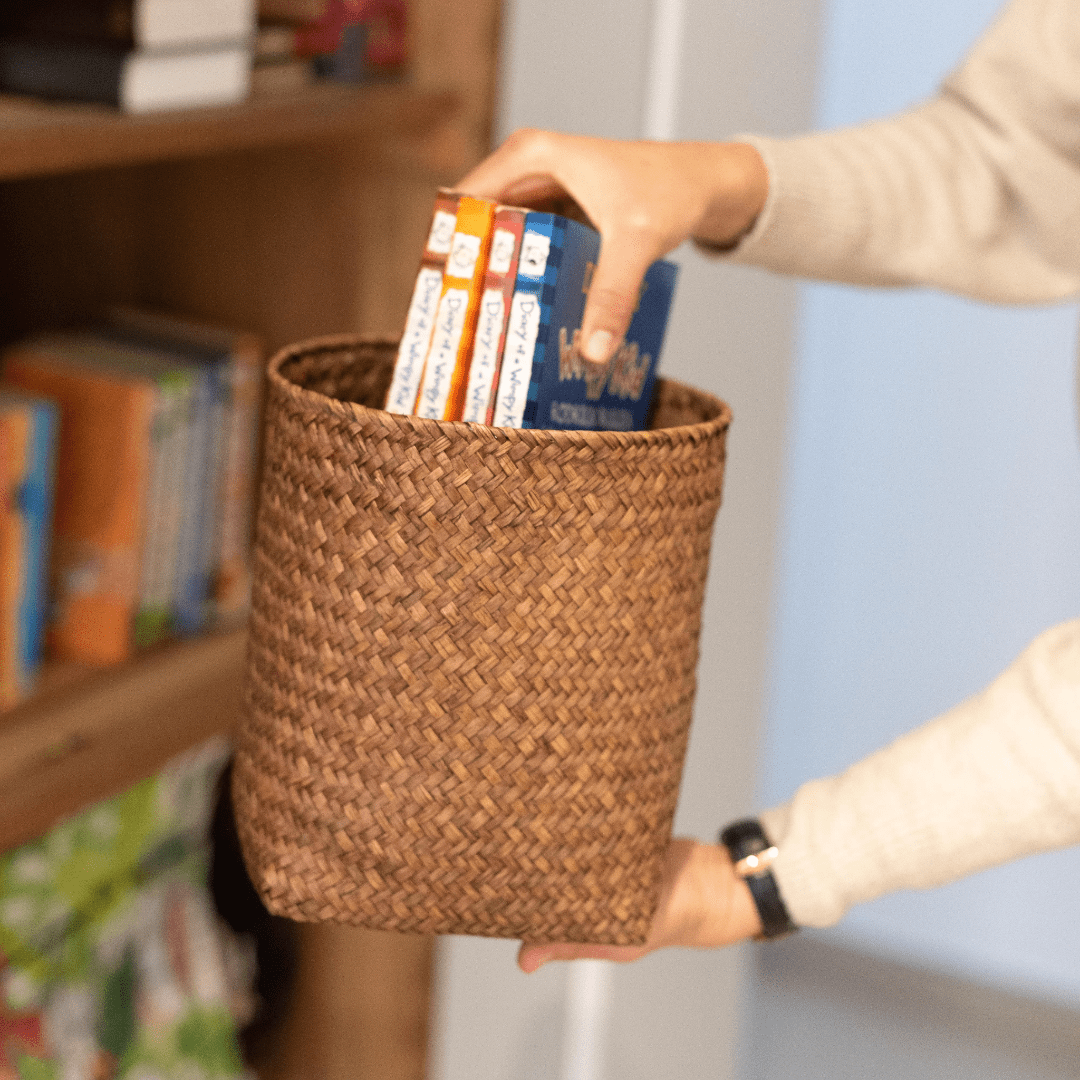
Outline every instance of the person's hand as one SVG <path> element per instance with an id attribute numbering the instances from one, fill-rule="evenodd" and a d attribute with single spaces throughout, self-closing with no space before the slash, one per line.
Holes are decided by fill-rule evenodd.
<path id="1" fill-rule="evenodd" d="M 761 923 L 748 886 L 736 876 L 726 848 L 684 840 L 672 840 L 665 856 L 661 892 L 647 942 L 639 947 L 561 943 L 523 943 L 519 950 L 518 964 L 525 973 L 532 973 L 548 960 L 605 959 L 624 962 L 635 960 L 657 949 L 668 947 L 716 948 L 754 937 L 761 933 Z"/>
<path id="2" fill-rule="evenodd" d="M 459 191 L 508 203 L 540 207 L 570 196 L 601 232 L 602 247 L 589 292 L 581 330 L 585 359 L 604 363 L 613 354 L 629 324 L 647 266 L 691 237 L 719 247 L 730 246 L 751 226 L 764 205 L 768 184 L 767 169 L 755 148 L 743 143 L 708 143 L 626 142 L 532 130 L 519 130 L 459 182 Z"/>

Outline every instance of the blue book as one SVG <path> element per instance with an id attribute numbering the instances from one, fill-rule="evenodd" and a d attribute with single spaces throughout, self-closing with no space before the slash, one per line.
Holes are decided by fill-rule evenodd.
<path id="1" fill-rule="evenodd" d="M 493 419 L 493 426 L 522 427 L 532 381 L 532 371 L 536 362 L 543 363 L 545 349 L 558 282 L 566 220 L 551 213 L 529 212 L 526 216 L 517 273 L 507 329 Z"/>
<path id="2" fill-rule="evenodd" d="M 0 560 L 3 574 L 0 602 L 0 706 L 11 706 L 29 691 L 40 663 L 48 606 L 48 566 L 59 415 L 55 403 L 6 388 L 0 394 L 0 469 L 3 473 L 3 505 L 0 509 Z"/>
<path id="3" fill-rule="evenodd" d="M 534 428 L 635 430 L 645 428 L 678 267 L 663 260 L 654 263 L 647 272 L 637 307 L 624 341 L 606 366 L 587 364 L 580 352 L 580 329 L 588 289 L 600 250 L 600 234 L 586 225 L 551 214 L 531 212 L 526 215 L 521 256 L 512 304 L 493 425 Z"/>

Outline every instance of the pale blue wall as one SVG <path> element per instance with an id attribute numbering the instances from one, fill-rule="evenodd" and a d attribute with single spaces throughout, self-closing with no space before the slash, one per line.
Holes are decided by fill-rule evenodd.
<path id="1" fill-rule="evenodd" d="M 1080 613 L 1080 474 L 1074 382 L 1078 311 L 1074 305 L 1034 310 L 994 308 L 927 292 L 879 292 L 811 285 L 803 290 L 762 798 L 764 805 L 785 799 L 802 781 L 840 768 L 982 687 L 1040 630 Z M 852 912 L 837 931 L 877 949 L 1080 1002 L 1080 850 L 1030 858 L 935 892 L 892 896 Z M 994 15 L 993 0 L 904 0 L 831 0 L 828 9 L 817 125 L 830 127 L 881 116 L 926 96 Z"/>

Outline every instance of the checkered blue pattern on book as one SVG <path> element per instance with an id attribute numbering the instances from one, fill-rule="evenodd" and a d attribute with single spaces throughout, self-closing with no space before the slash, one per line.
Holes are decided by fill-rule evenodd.
<path id="1" fill-rule="evenodd" d="M 556 223 L 551 230 L 551 243 L 540 293 L 541 313 L 530 378 L 523 415 L 523 427 L 535 426 L 538 394 L 543 376 L 543 368 L 548 350 L 551 321 L 563 251 L 566 229 Z"/>

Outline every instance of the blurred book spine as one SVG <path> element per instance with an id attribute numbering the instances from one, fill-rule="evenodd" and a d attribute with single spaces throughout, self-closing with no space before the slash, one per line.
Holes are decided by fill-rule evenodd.
<path id="1" fill-rule="evenodd" d="M 433 333 L 446 261 L 450 251 L 455 227 L 459 196 L 443 188 L 437 194 L 432 218 L 397 354 L 392 381 L 388 391 L 386 409 L 391 412 L 405 415 L 412 414 L 416 405 L 425 361 Z"/>
<path id="2" fill-rule="evenodd" d="M 62 659 L 102 664 L 120 662 L 132 655 L 143 537 L 145 532 L 153 421 L 157 408 L 157 389 L 151 379 L 126 377 L 75 363 L 46 339 L 15 347 L 6 355 L 5 378 L 9 383 L 58 403 L 60 426 L 52 564 L 53 612 L 46 638 L 51 652 Z"/>
<path id="3" fill-rule="evenodd" d="M 0 15 L 0 88 L 50 98 L 111 104 L 129 112 L 234 103 L 248 95 L 255 22 L 255 0 L 89 0 L 18 0 Z"/>
<path id="4" fill-rule="evenodd" d="M 26 395 L 0 390 L 0 538 L 0 707 L 10 707 L 31 691 L 41 658 L 48 599 L 47 570 L 56 458 L 57 410 L 51 402 Z"/>

